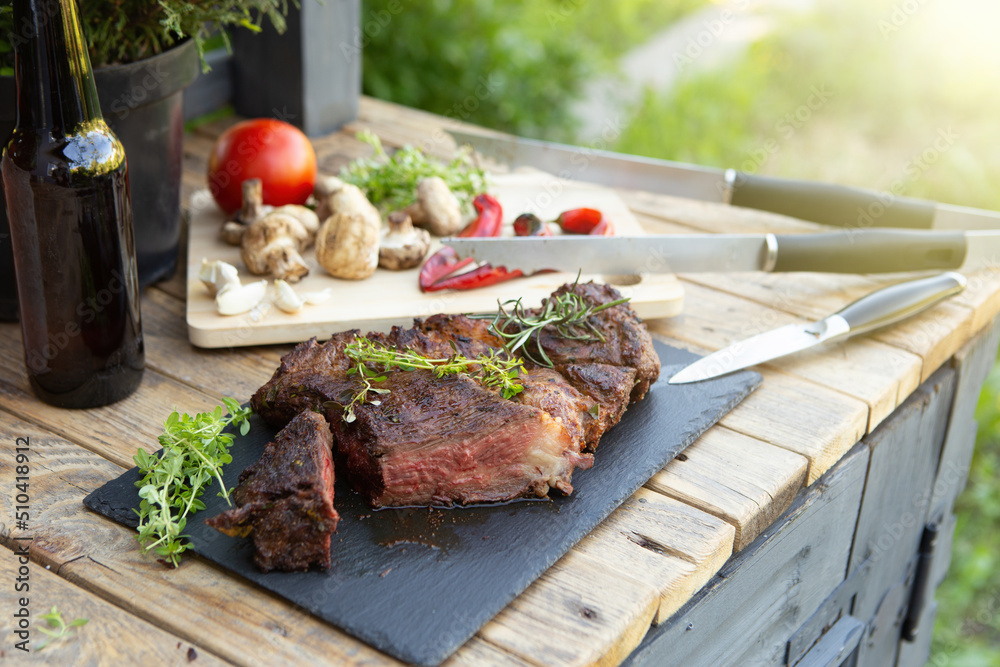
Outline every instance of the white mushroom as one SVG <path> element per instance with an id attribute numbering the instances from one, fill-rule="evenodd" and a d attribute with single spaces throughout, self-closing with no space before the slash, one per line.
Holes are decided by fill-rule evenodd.
<path id="1" fill-rule="evenodd" d="M 426 228 L 438 236 L 448 236 L 461 230 L 463 221 L 459 202 L 441 177 L 429 177 L 420 181 L 417 188 L 418 201 L 404 209 L 410 216 L 413 224 Z"/>
<path id="2" fill-rule="evenodd" d="M 289 215 L 297 219 L 309 234 L 309 238 L 305 247 L 312 246 L 314 240 L 320 226 L 320 219 L 316 213 L 308 207 L 300 205 L 284 205 L 273 209 L 269 215 L 280 214 Z"/>
<path id="3" fill-rule="evenodd" d="M 208 290 L 209 295 L 213 297 L 227 288 L 240 286 L 240 281 L 236 267 L 220 260 L 209 261 L 204 257 L 198 277 Z"/>
<path id="4" fill-rule="evenodd" d="M 309 273 L 309 269 L 299 252 L 305 249 L 311 235 L 296 218 L 283 214 L 271 213 L 250 225 L 244 234 L 241 243 L 241 254 L 250 272 L 259 275 L 270 273 L 276 278 L 296 282 Z"/>
<path id="5" fill-rule="evenodd" d="M 250 311 L 264 299 L 267 291 L 267 280 L 263 280 L 245 285 L 232 286 L 219 292 L 216 297 L 216 304 L 219 313 L 223 315 L 235 315 Z"/>
<path id="6" fill-rule="evenodd" d="M 276 291 L 275 305 L 283 311 L 289 313 L 293 313 L 298 312 L 303 307 L 304 301 L 294 290 L 289 283 L 281 279 L 275 279 L 274 284 Z"/>
<path id="7" fill-rule="evenodd" d="M 329 200 L 331 196 L 343 188 L 346 183 L 338 178 L 333 176 L 321 177 L 315 182 L 313 194 L 317 204 L 316 211 L 319 220 L 324 221 L 334 212 L 331 209 Z"/>
<path id="8" fill-rule="evenodd" d="M 430 247 L 430 236 L 427 230 L 414 228 L 411 222 L 410 216 L 403 212 L 398 211 L 390 214 L 388 218 L 388 227 L 382 230 L 379 247 L 379 266 L 391 270 L 400 270 L 412 268 L 420 264 Z"/>
<path id="9" fill-rule="evenodd" d="M 348 279 L 363 279 L 372 275 L 377 267 L 379 258 L 379 239 L 380 223 L 360 213 L 353 213 L 336 213 L 326 220 L 320 230 L 316 240 L 316 254 L 319 264 L 334 277 Z"/>

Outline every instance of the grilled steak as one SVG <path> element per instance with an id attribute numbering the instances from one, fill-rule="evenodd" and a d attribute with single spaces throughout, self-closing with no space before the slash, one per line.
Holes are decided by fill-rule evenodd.
<path id="1" fill-rule="evenodd" d="M 251 398 L 252 408 L 272 425 L 281 426 L 304 409 L 325 410 L 350 482 L 375 507 L 500 501 L 524 495 L 545 495 L 552 487 L 569 494 L 573 468 L 590 468 L 593 451 L 604 432 L 618 422 L 630 401 L 640 400 L 659 374 L 659 363 L 646 328 L 626 303 L 592 315 L 590 320 L 605 340 L 567 340 L 546 326 L 539 337 L 556 368 L 541 368 L 527 361 L 521 379 L 523 390 L 510 401 L 465 374 L 437 377 L 430 371 L 389 371 L 377 387 L 390 391 L 354 405 L 355 421 L 344 422 L 342 408 L 361 387 L 358 377 L 346 373 L 352 365 L 343 348 L 360 334 L 356 331 L 342 332 L 321 345 L 314 339 L 301 344 L 283 358 L 273 377 Z M 457 315 L 435 315 L 415 322 L 413 327 L 366 335 L 373 341 L 402 350 L 408 349 L 431 358 L 447 358 L 457 353 L 472 359 L 483 354 L 508 354 L 489 329 L 490 321 Z M 592 284 L 562 286 L 555 297 L 572 290 L 595 306 L 621 297 L 612 287 Z"/>
<path id="2" fill-rule="evenodd" d="M 545 496 L 551 487 L 570 494 L 573 467 L 589 468 L 593 457 L 582 453 L 562 424 L 541 409 L 507 400 L 465 375 L 449 375 L 438 379 L 432 371 L 391 372 L 380 386 L 390 392 L 379 397 L 380 404 L 365 403 L 355 407 L 356 420 L 347 424 L 336 407 L 328 414 L 351 484 L 375 507 L 500 501 L 525 495 Z"/>
<path id="3" fill-rule="evenodd" d="M 254 563 L 264 572 L 274 569 L 286 571 L 306 570 L 313 564 L 327 569 L 330 565 L 330 543 L 339 519 L 333 505 L 334 473 L 331 451 L 332 441 L 330 429 L 322 415 L 306 410 L 297 415 L 267 446 L 259 461 L 243 471 L 233 495 L 237 507 L 207 520 L 207 524 L 230 536 L 239 537 L 252 536 L 255 547 Z"/>
<path id="4" fill-rule="evenodd" d="M 596 313 L 591 316 L 591 323 L 604 336 L 604 341 L 573 340 L 560 337 L 552 326 L 544 328 L 539 334 L 538 341 L 557 369 L 570 364 L 606 364 L 635 370 L 634 384 L 630 393 L 630 402 L 640 401 L 658 377 L 660 368 L 659 361 L 645 325 L 626 303 Z M 611 286 L 589 282 L 584 284 L 566 284 L 553 293 L 554 297 L 573 291 L 589 304 L 600 305 L 621 298 L 621 294 Z"/>

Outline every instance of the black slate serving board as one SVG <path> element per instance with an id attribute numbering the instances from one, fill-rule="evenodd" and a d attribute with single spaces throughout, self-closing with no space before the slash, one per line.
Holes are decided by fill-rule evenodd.
<path id="1" fill-rule="evenodd" d="M 409 508 L 372 511 L 342 478 L 336 482 L 335 503 L 341 519 L 332 543 L 333 563 L 329 571 L 261 574 L 253 565 L 250 539 L 230 538 L 204 525 L 203 520 L 226 509 L 214 486 L 203 495 L 207 508 L 189 521 L 187 530 L 195 552 L 281 596 L 388 654 L 417 665 L 436 665 L 445 659 L 674 457 L 750 393 L 762 381 L 758 373 L 746 371 L 705 382 L 682 385 L 667 385 L 666 378 L 698 357 L 689 352 L 655 342 L 662 365 L 661 378 L 640 403 L 630 406 L 622 421 L 601 439 L 593 469 L 574 472 L 572 496 L 497 505 L 450 509 Z M 135 528 L 137 468 L 131 470 L 85 497 L 85 506 L 118 522 Z M 249 435 L 236 438 L 224 477 L 228 488 L 235 487 L 240 471 L 258 459 L 275 432 L 254 415 Z"/>

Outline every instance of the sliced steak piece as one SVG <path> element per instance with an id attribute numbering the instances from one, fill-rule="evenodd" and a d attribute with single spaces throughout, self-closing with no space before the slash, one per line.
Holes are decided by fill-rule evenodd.
<path id="1" fill-rule="evenodd" d="M 535 407 L 549 414 L 565 428 L 578 450 L 593 451 L 606 428 L 601 417 L 601 406 L 593 398 L 578 390 L 557 370 L 539 367 L 526 368 L 520 377 L 523 389 L 513 399 L 519 403 Z"/>
<path id="2" fill-rule="evenodd" d="M 230 536 L 252 536 L 255 548 L 254 563 L 264 572 L 276 569 L 286 571 L 307 570 L 311 565 L 329 568 L 331 536 L 336 529 L 339 517 L 333 505 L 334 487 L 334 471 L 331 453 L 332 439 L 329 427 L 323 415 L 305 409 L 297 416 L 267 445 L 261 458 L 243 471 L 233 497 L 237 507 L 209 519 L 205 523 Z"/>
<path id="3" fill-rule="evenodd" d="M 590 320 L 593 325 L 604 337 L 604 341 L 571 340 L 562 337 L 550 326 L 539 331 L 538 342 L 556 367 L 573 364 L 596 363 L 635 369 L 634 385 L 630 393 L 630 400 L 634 402 L 643 399 L 650 385 L 659 377 L 660 363 L 645 324 L 640 320 L 628 304 L 624 303 L 593 314 Z M 571 291 L 576 293 L 589 304 L 598 305 L 621 299 L 620 293 L 611 286 L 589 282 L 584 284 L 565 284 L 552 294 L 554 298 Z"/>
<path id="4" fill-rule="evenodd" d="M 324 401 L 337 400 L 341 393 L 350 388 L 351 382 L 345 371 L 352 365 L 350 359 L 343 353 L 344 347 L 359 335 L 358 329 L 337 333 L 325 343 L 319 344 L 314 337 L 298 345 L 290 352 L 282 357 L 280 364 L 269 381 L 257 390 L 250 401 L 251 408 L 269 424 L 276 427 L 282 427 L 303 410 L 321 410 Z"/>
<path id="5" fill-rule="evenodd" d="M 352 484 L 374 507 L 503 501 L 522 496 L 545 496 L 552 487 L 569 494 L 572 490 L 571 477 L 574 467 L 590 468 L 593 456 L 581 452 L 562 424 L 538 408 L 506 400 L 462 373 L 438 378 L 430 371 L 391 372 L 379 386 L 390 391 L 377 397 L 381 404 L 364 403 L 355 407 L 356 420 L 344 423 L 339 409 L 327 413 Z"/>

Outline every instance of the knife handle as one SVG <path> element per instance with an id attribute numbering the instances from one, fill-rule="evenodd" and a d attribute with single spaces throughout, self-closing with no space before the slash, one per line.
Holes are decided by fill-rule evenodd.
<path id="1" fill-rule="evenodd" d="M 932 277 L 895 284 L 872 293 L 850 304 L 834 315 L 842 317 L 849 325 L 851 335 L 867 332 L 893 323 L 913 315 L 948 297 L 961 292 L 966 287 L 966 280 L 963 275 L 955 272 L 946 272 Z"/>
<path id="2" fill-rule="evenodd" d="M 963 231 L 935 231 L 863 229 L 810 234 L 776 235 L 777 256 L 772 270 L 778 272 L 801 271 L 843 273 L 883 273 L 960 268 L 965 259 L 968 244 Z"/>
<path id="3" fill-rule="evenodd" d="M 895 196 L 884 192 L 819 182 L 775 178 L 738 172 L 726 176 L 731 182 L 731 204 L 739 206 L 779 213 L 797 218 L 834 226 L 882 227 L 930 229 L 933 224 L 936 208 L 933 202 L 911 198 Z"/>

